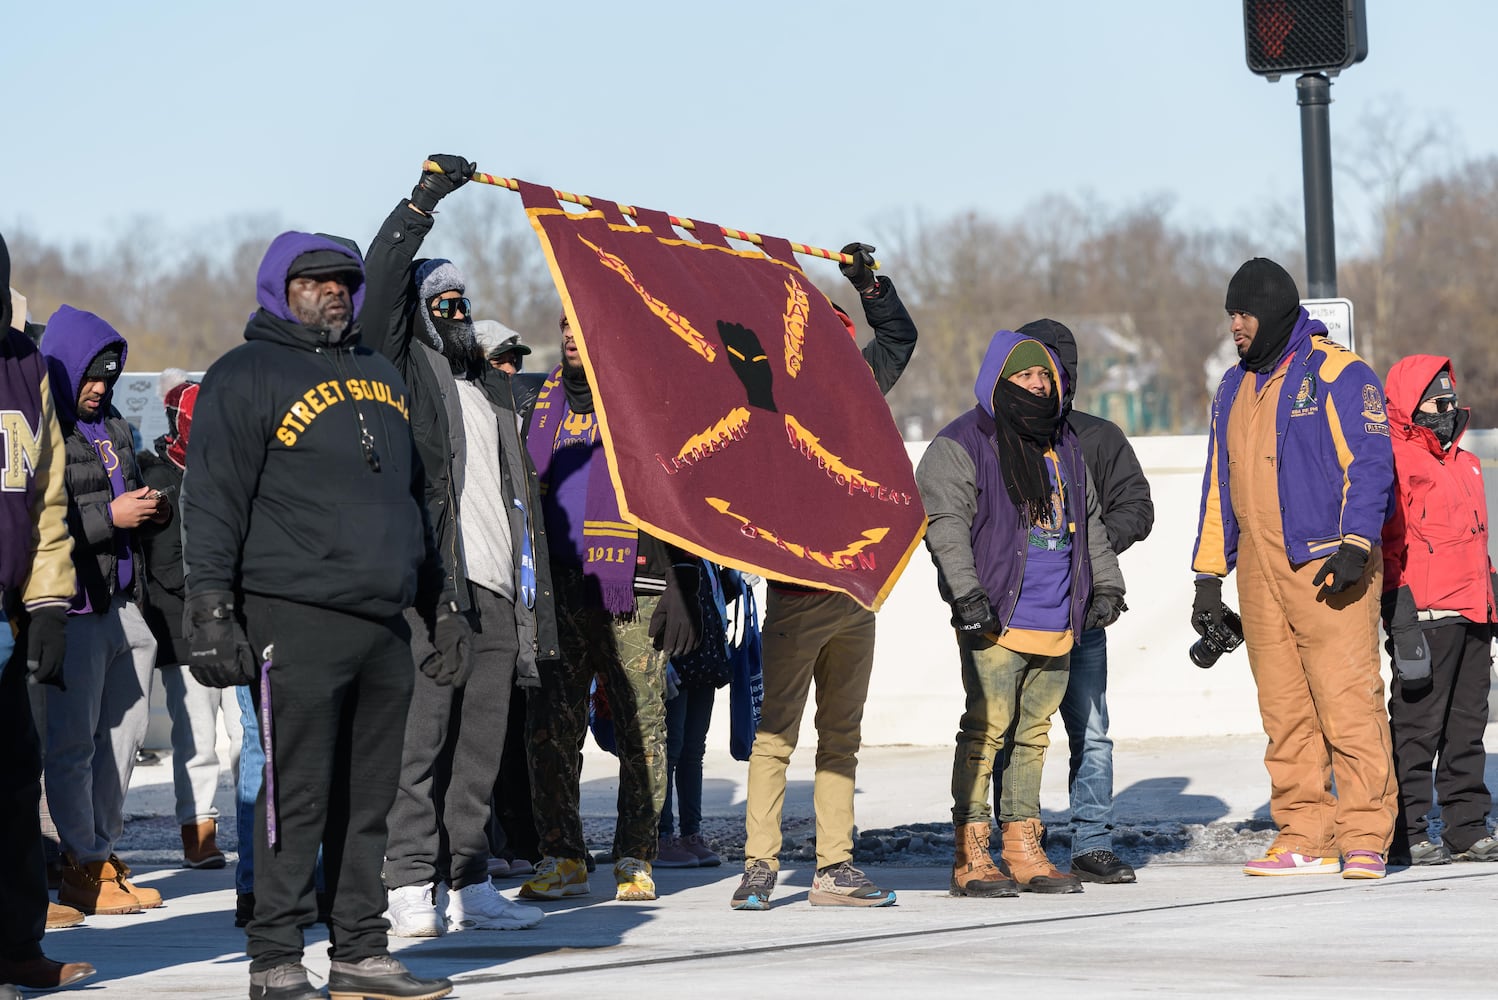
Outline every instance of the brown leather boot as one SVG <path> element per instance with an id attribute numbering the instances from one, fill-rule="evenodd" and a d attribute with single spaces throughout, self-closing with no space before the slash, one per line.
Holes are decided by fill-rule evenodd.
<path id="1" fill-rule="evenodd" d="M 1002 837 L 1002 856 L 1006 866 L 1022 891 L 1042 893 L 1078 893 L 1083 891 L 1080 880 L 1075 876 L 1060 872 L 1050 862 L 1041 844 L 1042 824 L 1038 817 L 1003 824 Z"/>
<path id="2" fill-rule="evenodd" d="M 77 863 L 70 858 L 64 865 L 62 884 L 58 892 L 59 901 L 85 914 L 120 914 L 140 912 L 143 908 L 141 901 L 120 884 L 121 878 L 111 861 L 100 861 Z"/>
<path id="3" fill-rule="evenodd" d="M 211 818 L 181 826 L 181 835 L 184 857 L 184 867 L 191 869 L 220 869 L 226 866 L 226 858 L 216 845 L 216 820 Z"/>
<path id="4" fill-rule="evenodd" d="M 116 881 L 119 886 L 138 900 L 142 908 L 155 908 L 163 905 L 163 899 L 159 891 L 149 888 L 136 885 L 128 880 L 132 870 L 116 855 L 110 855 L 109 862 L 117 873 Z"/>
<path id="5" fill-rule="evenodd" d="M 45 927 L 47 931 L 75 926 L 84 921 L 84 914 L 79 910 L 71 906 L 63 905 L 49 901 Z"/>
<path id="6" fill-rule="evenodd" d="M 1017 896 L 1019 891 L 1017 883 L 1006 875 L 993 861 L 990 851 L 991 826 L 988 822 L 958 824 L 955 828 L 955 855 L 950 890 L 951 896 L 992 898 Z"/>

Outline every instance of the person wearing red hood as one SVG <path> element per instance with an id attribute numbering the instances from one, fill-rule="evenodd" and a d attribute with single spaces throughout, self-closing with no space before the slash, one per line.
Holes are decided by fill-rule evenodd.
<path id="1" fill-rule="evenodd" d="M 63 304 L 50 318 L 40 346 L 48 360 L 52 391 L 65 439 L 68 516 L 77 586 L 68 614 L 62 689 L 46 691 L 45 778 L 48 804 L 65 853 L 59 901 L 87 913 L 131 913 L 162 904 L 159 892 L 128 882 L 129 871 L 113 851 L 123 831 L 123 807 L 137 752 L 145 737 L 156 644 L 141 612 L 148 602 L 140 540 L 142 525 L 172 516 L 164 501 L 140 481 L 129 425 L 112 405 L 112 390 L 125 365 L 126 340 L 99 316 Z"/>
<path id="2" fill-rule="evenodd" d="M 1487 512 L 1480 461 L 1458 445 L 1471 414 L 1459 405 L 1452 363 L 1447 357 L 1421 354 L 1403 358 L 1390 369 L 1386 383 L 1397 480 L 1395 511 L 1383 528 L 1384 585 L 1382 611 L 1393 668 L 1389 711 L 1399 802 L 1390 860 L 1401 864 L 1440 865 L 1454 860 L 1498 862 L 1498 839 L 1489 834 L 1485 820 L 1493 802 L 1484 780 L 1486 757 L 1483 738 L 1488 719 L 1492 634 L 1498 617 L 1493 566 L 1488 554 Z M 1428 837 L 1433 786 L 1439 798 L 1443 827 L 1439 844 Z"/>
<path id="3" fill-rule="evenodd" d="M 197 682 L 187 669 L 188 649 L 182 629 L 185 587 L 180 520 L 143 527 L 142 537 L 150 600 L 144 615 L 157 641 L 156 665 L 160 673 L 170 720 L 176 814 L 183 848 L 184 868 L 223 869 L 227 860 L 216 844 L 218 813 L 213 801 L 221 772 L 216 747 L 219 712 L 222 706 L 231 749 L 230 771 L 236 771 L 240 737 L 235 689 L 212 689 Z M 174 513 L 180 500 L 190 428 L 200 386 L 183 371 L 173 368 L 164 370 L 159 379 L 169 430 L 155 441 L 155 451 L 143 450 L 138 454 L 142 480 L 164 497 Z"/>

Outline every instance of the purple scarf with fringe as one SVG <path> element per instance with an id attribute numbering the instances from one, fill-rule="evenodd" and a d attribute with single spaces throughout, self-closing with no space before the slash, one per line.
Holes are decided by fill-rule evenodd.
<path id="1" fill-rule="evenodd" d="M 638 543 L 638 528 L 622 520 L 595 413 L 577 414 L 570 408 L 559 365 L 547 378 L 536 401 L 526 445 L 540 479 L 543 511 L 553 562 L 581 565 L 585 581 L 597 582 L 605 610 L 616 615 L 631 615 L 635 609 L 634 581 Z"/>

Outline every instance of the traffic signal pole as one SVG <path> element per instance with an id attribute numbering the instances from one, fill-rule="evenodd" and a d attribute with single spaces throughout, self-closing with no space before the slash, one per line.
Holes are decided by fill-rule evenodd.
<path id="1" fill-rule="evenodd" d="M 1337 279 L 1329 117 L 1330 79 L 1321 73 L 1310 73 L 1298 77 L 1296 84 L 1301 130 L 1308 298 L 1335 298 L 1337 294 Z"/>

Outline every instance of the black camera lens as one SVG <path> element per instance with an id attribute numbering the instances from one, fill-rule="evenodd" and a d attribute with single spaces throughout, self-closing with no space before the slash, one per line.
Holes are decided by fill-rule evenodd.
<path id="1" fill-rule="evenodd" d="M 1213 667 L 1223 653 L 1211 644 L 1204 636 L 1191 646 L 1188 652 L 1189 657 L 1196 666 L 1205 669 Z"/>

